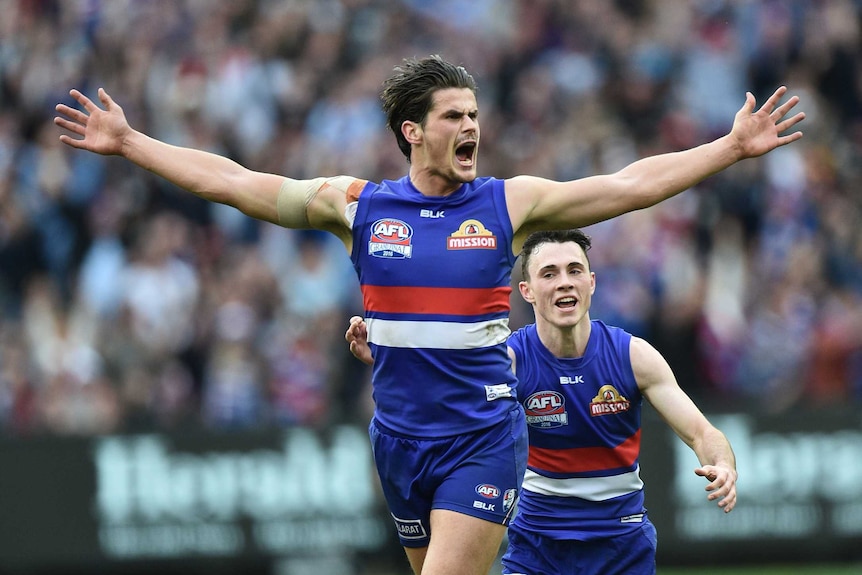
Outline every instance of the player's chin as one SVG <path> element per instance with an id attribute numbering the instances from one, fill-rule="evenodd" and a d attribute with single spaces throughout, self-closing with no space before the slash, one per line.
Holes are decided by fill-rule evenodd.
<path id="1" fill-rule="evenodd" d="M 457 180 L 466 183 L 475 180 L 477 176 L 477 171 L 475 162 L 467 165 L 461 163 L 456 160 L 454 167 L 454 171 L 456 175 Z"/>
<path id="2" fill-rule="evenodd" d="M 566 329 L 571 328 L 577 325 L 579 319 L 577 316 L 570 314 L 555 314 L 555 315 L 552 321 L 555 327 L 561 329 Z"/>

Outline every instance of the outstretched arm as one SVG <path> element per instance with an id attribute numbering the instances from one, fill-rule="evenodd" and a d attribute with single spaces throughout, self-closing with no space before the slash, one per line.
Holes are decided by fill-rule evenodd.
<path id="1" fill-rule="evenodd" d="M 70 94 L 80 104 L 81 110 L 61 104 L 56 106 L 55 124 L 80 138 L 62 134 L 59 141 L 71 147 L 104 155 L 118 155 L 204 199 L 233 206 L 251 217 L 291 227 L 312 227 L 329 230 L 344 239 L 349 239 L 349 225 L 342 216 L 346 202 L 344 186 L 324 185 L 324 179 L 304 181 L 292 180 L 278 175 L 252 171 L 225 157 L 204 151 L 170 145 L 141 133 L 130 126 L 122 109 L 103 88 L 99 88 L 98 94 L 101 107 L 77 90 L 71 90 Z"/>
<path id="2" fill-rule="evenodd" d="M 707 500 L 714 501 L 727 513 L 736 505 L 736 487 L 737 473 L 734 453 L 725 435 L 711 424 L 684 391 L 678 385 L 670 367 L 658 351 L 643 339 L 633 337 L 630 349 L 632 364 L 638 385 L 643 394 L 673 430 L 694 452 L 702 465 L 695 469 L 695 474 L 705 477 L 709 482 L 705 488 L 708 493 Z"/>
<path id="3" fill-rule="evenodd" d="M 568 182 L 556 182 L 530 176 L 519 176 L 506 181 L 506 192 L 512 224 L 517 233 L 516 246 L 532 231 L 587 226 L 635 210 L 651 206 L 677 194 L 741 160 L 761 156 L 776 148 L 799 140 L 803 136 L 801 131 L 781 135 L 806 118 L 803 112 L 787 117 L 800 100 L 795 95 L 779 106 L 780 100 L 787 91 L 783 86 L 775 91 L 759 109 L 755 110 L 756 103 L 753 95 L 749 92 L 742 107 L 737 113 L 730 133 L 714 141 L 683 151 L 657 155 L 639 160 L 613 174 L 594 176 Z"/>

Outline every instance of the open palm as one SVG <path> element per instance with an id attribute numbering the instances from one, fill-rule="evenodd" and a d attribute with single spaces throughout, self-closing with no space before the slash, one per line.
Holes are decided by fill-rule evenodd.
<path id="1" fill-rule="evenodd" d="M 107 155 L 120 153 L 126 137 L 131 130 L 121 107 L 113 101 L 104 89 L 100 88 L 98 92 L 99 98 L 105 109 L 103 109 L 77 90 L 71 90 L 70 94 L 81 106 L 83 110 L 75 109 L 63 104 L 57 104 L 56 111 L 61 115 L 54 118 L 55 124 L 83 138 L 74 138 L 66 134 L 60 135 L 60 141 L 72 147 Z"/>
<path id="2" fill-rule="evenodd" d="M 801 138 L 803 133 L 798 131 L 784 136 L 780 135 L 804 119 L 806 114 L 800 112 L 789 118 L 784 118 L 799 101 L 798 96 L 793 96 L 780 106 L 777 105 L 780 99 L 786 92 L 786 87 L 782 86 L 775 91 L 759 110 L 754 111 L 755 101 L 754 96 L 750 93 L 746 93 L 746 102 L 736 115 L 730 136 L 735 138 L 740 148 L 742 157 L 752 158 L 760 156 L 775 148 L 788 144 Z"/>

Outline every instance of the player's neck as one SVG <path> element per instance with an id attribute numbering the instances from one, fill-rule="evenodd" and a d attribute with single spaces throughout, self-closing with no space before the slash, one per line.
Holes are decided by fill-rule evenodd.
<path id="1" fill-rule="evenodd" d="M 591 323 L 588 316 L 586 316 L 574 326 L 566 327 L 557 327 L 540 320 L 536 322 L 539 338 L 543 344 L 555 357 L 566 358 L 576 358 L 584 356 L 591 332 Z"/>
<path id="2" fill-rule="evenodd" d="M 462 186 L 462 182 L 444 176 L 438 172 L 412 165 L 409 174 L 410 180 L 414 187 L 421 193 L 426 196 L 433 197 L 444 197 L 449 195 L 456 191 Z"/>

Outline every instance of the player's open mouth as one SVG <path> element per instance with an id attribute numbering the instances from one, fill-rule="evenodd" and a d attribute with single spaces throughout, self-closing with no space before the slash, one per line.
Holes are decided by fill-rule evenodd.
<path id="1" fill-rule="evenodd" d="M 470 167 L 474 164 L 474 156 L 476 148 L 476 141 L 466 141 L 456 147 L 455 154 L 456 158 L 461 166 Z"/>
<path id="2" fill-rule="evenodd" d="M 565 297 L 555 301 L 555 305 L 560 308 L 571 308 L 576 305 L 577 301 L 574 297 Z"/>

